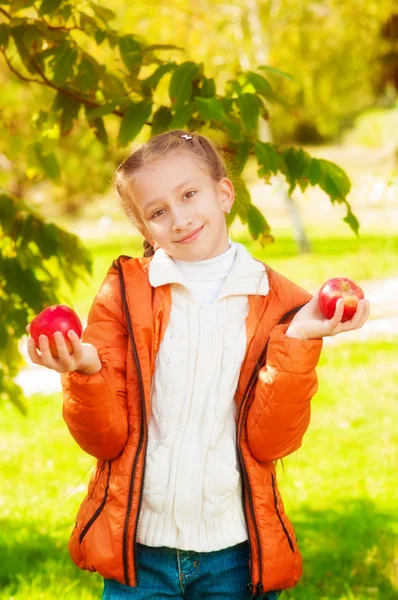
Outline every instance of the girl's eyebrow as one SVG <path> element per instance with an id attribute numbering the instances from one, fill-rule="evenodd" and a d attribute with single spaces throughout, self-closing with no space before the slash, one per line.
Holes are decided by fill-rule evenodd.
<path id="1" fill-rule="evenodd" d="M 186 180 L 177 185 L 172 191 L 174 192 L 185 186 L 185 185 L 194 181 L 197 181 L 194 179 L 188 179 L 190 180 Z M 156 198 L 150 201 L 145 205 L 145 209 L 147 209 L 152 205 L 157 203 L 161 201 L 161 198 Z"/>

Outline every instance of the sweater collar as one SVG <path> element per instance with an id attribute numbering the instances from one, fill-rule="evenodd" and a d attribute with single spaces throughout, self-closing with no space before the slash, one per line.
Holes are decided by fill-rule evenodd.
<path id="1" fill-rule="evenodd" d="M 235 246 L 235 260 L 224 282 L 219 299 L 231 295 L 267 295 L 269 290 L 268 278 L 264 264 L 261 261 L 254 259 L 243 244 L 229 240 L 231 246 Z M 188 288 L 188 283 L 186 278 L 173 260 L 163 249 L 159 248 L 152 257 L 149 263 L 149 281 L 152 287 L 157 287 L 162 285 L 176 283 Z"/>

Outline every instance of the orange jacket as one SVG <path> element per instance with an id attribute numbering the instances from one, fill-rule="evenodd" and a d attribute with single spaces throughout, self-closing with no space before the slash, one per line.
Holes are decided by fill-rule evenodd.
<path id="1" fill-rule="evenodd" d="M 102 371 L 90 376 L 75 372 L 62 374 L 64 396 L 63 415 L 71 433 L 81 448 L 98 459 L 97 467 L 90 480 L 88 492 L 79 510 L 69 544 L 72 560 L 81 568 L 98 572 L 103 576 L 134 587 L 138 585 L 139 572 L 136 566 L 136 542 L 145 468 L 148 416 L 150 412 L 150 390 L 157 352 L 168 323 L 171 305 L 171 291 L 169 283 L 153 289 L 148 280 L 149 258 L 133 258 L 122 256 L 110 268 L 91 309 L 82 340 L 96 345 L 102 364 Z M 270 291 L 267 296 L 249 295 L 249 315 L 246 320 L 247 348 L 235 396 L 236 405 L 237 446 L 242 479 L 242 499 L 249 536 L 251 581 L 248 586 L 254 596 L 270 590 L 294 587 L 301 575 L 302 563 L 292 525 L 286 515 L 277 484 L 274 461 L 297 450 L 310 421 L 310 401 L 317 390 L 316 366 L 321 352 L 322 340 L 297 340 L 284 335 L 290 321 L 297 309 L 310 300 L 311 295 L 266 265 Z"/>

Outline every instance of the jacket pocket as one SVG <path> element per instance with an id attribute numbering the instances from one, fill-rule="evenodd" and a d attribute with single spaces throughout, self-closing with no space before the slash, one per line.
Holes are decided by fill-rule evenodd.
<path id="1" fill-rule="evenodd" d="M 79 537 L 79 543 L 81 544 L 84 538 L 92 526 L 98 518 L 105 506 L 107 500 L 109 488 L 109 484 L 111 472 L 112 462 L 111 460 L 107 461 L 108 465 L 107 476 L 106 483 L 103 497 L 101 503 L 81 531 Z M 100 482 L 101 474 L 100 474 L 96 483 L 95 487 L 97 487 L 99 480 Z M 102 473 L 106 470 L 104 466 Z"/>

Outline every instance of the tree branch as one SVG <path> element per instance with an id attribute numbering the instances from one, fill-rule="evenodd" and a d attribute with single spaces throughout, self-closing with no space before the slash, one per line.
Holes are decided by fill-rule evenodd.
<path id="1" fill-rule="evenodd" d="M 2 8 L 0 8 L 0 13 L 4 14 L 7 18 L 11 20 L 11 15 L 6 11 Z"/>
<path id="2" fill-rule="evenodd" d="M 59 30 L 68 31 L 77 30 L 84 31 L 82 28 L 76 25 L 72 27 L 58 26 L 54 26 L 50 25 L 43 17 L 41 19 L 50 30 Z"/>
<path id="3" fill-rule="evenodd" d="M 55 90 L 84 104 L 93 108 L 97 108 L 102 105 L 81 97 L 75 93 L 67 89 L 58 87 L 49 80 L 41 70 L 39 66 L 36 62 L 33 57 L 30 57 L 35 68 L 37 72 L 42 78 L 47 86 Z M 115 109 L 112 113 L 123 118 L 124 114 L 120 111 Z"/>
<path id="4" fill-rule="evenodd" d="M 22 75 L 13 67 L 8 58 L 6 54 L 4 49 L 1 49 L 2 52 L 8 67 L 13 74 L 15 75 L 21 80 L 25 82 L 32 82 L 41 84 L 46 85 L 42 81 L 34 79 L 28 78 Z"/>

